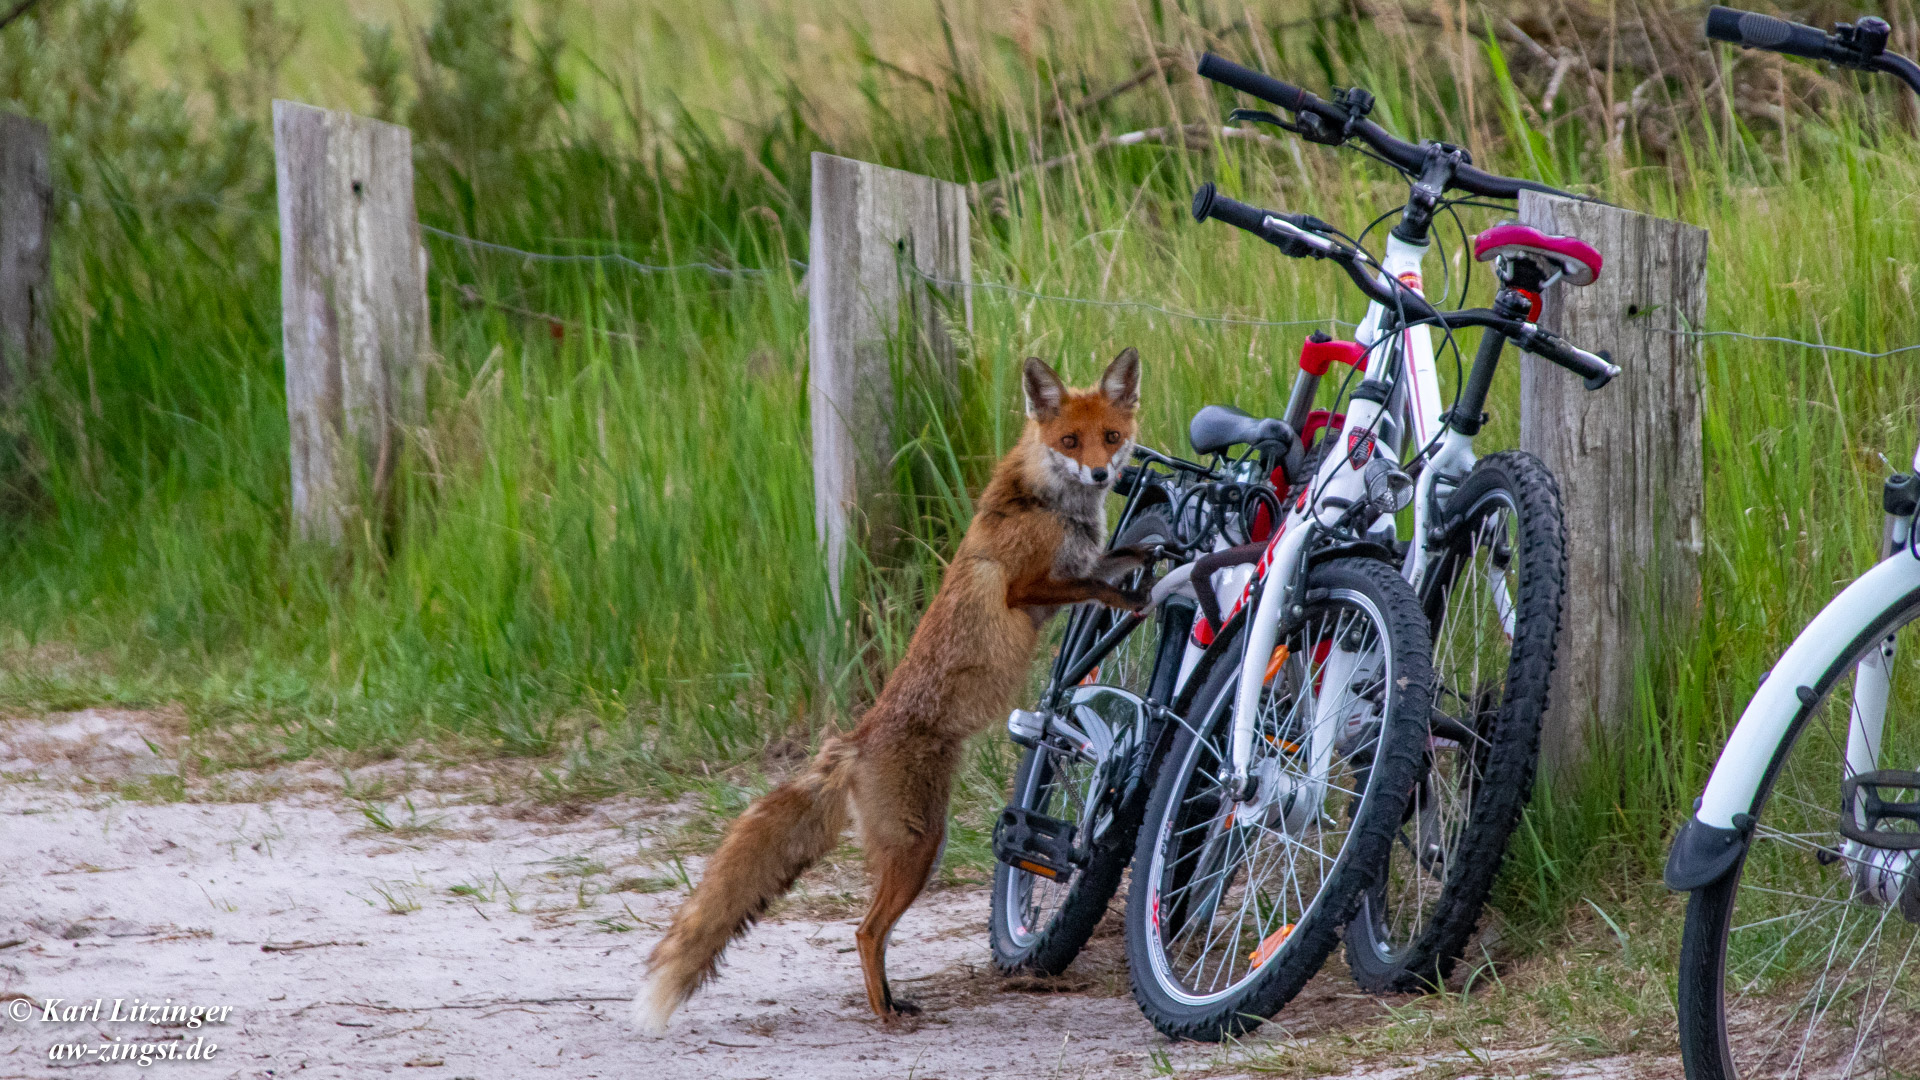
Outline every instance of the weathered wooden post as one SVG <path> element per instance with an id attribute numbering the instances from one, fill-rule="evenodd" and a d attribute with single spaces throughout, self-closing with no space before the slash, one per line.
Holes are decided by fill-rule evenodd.
<path id="1" fill-rule="evenodd" d="M 274 101 L 273 111 L 282 261 L 283 336 L 291 441 L 293 521 L 297 537 L 338 543 L 355 522 L 379 522 L 390 507 L 391 483 L 405 425 L 416 422 L 422 406 L 428 334 L 425 257 L 415 216 L 410 132 L 404 127 L 287 101 Z"/>
<path id="2" fill-rule="evenodd" d="M 0 113 L 0 401 L 11 400 L 28 379 L 46 363 L 52 351 L 50 247 L 52 200 L 48 129 L 36 121 L 9 113 Z"/>
<path id="3" fill-rule="evenodd" d="M 1522 191 L 1520 220 L 1546 232 L 1578 235 L 1600 251 L 1606 263 L 1598 281 L 1586 287 L 1555 286 L 1546 296 L 1542 324 L 1587 349 L 1608 349 L 1623 374 L 1597 393 L 1538 358 L 1522 359 L 1521 444 L 1551 467 L 1562 489 L 1568 548 L 1567 592 L 1542 752 L 1548 771 L 1562 773 L 1586 757 L 1588 735 L 1617 733 L 1635 705 L 1634 669 L 1651 648 L 1678 641 L 1695 626 L 1700 611 L 1703 493 L 1700 398 L 1701 365 L 1699 340 L 1676 333 L 1703 324 L 1708 233 L 1698 227 L 1605 205 Z"/>
<path id="4" fill-rule="evenodd" d="M 823 153 L 812 155 L 812 211 L 808 274 L 810 298 L 810 398 L 814 456 L 816 530 L 827 560 L 830 593 L 837 607 L 847 546 L 864 538 L 884 546 L 898 527 L 900 508 L 888 497 L 890 467 L 895 449 L 892 348 L 928 349 L 936 377 L 957 380 L 955 349 L 934 294 L 959 304 L 971 325 L 970 293 L 961 283 L 970 281 L 969 212 L 964 186 Z M 920 341 L 898 341 L 903 331 Z"/>

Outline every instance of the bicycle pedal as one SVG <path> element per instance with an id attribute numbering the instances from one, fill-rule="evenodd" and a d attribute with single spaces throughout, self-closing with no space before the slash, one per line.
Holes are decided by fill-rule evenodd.
<path id="1" fill-rule="evenodd" d="M 1869 848 L 1897 851 L 1920 851 L 1920 771 L 1877 770 L 1846 778 L 1841 785 L 1840 833 Z M 1905 798 L 1888 797 L 1895 793 L 1905 794 Z"/>
<path id="2" fill-rule="evenodd" d="M 993 852 L 997 860 L 1015 868 L 1052 880 L 1068 877 L 1073 869 L 1075 825 L 1034 812 L 1015 807 L 1004 807 L 995 825 L 992 842 Z"/>

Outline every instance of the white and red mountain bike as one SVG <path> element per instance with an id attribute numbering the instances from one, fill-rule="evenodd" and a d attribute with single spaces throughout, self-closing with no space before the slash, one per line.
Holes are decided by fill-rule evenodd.
<path id="1" fill-rule="evenodd" d="M 1351 349 L 1379 357 L 1378 375 L 1355 389 L 1342 430 L 1349 454 L 1375 436 L 1415 475 L 1411 535 L 1399 541 L 1389 516 L 1375 522 L 1373 537 L 1392 557 L 1419 598 L 1433 631 L 1436 690 L 1430 733 L 1409 810 L 1382 878 L 1367 889 L 1346 936 L 1349 968 L 1362 987 L 1376 991 L 1427 989 L 1440 984 L 1467 946 L 1532 786 L 1564 591 L 1565 539 L 1556 480 L 1537 457 L 1513 450 L 1477 460 L 1472 447 L 1502 350 L 1509 341 L 1567 367 L 1597 390 L 1618 372 L 1605 358 L 1541 336 L 1535 324 L 1544 290 L 1557 283 L 1585 286 L 1601 273 L 1602 256 L 1578 238 L 1549 236 L 1513 223 L 1495 226 L 1475 238 L 1475 260 L 1493 263 L 1500 285 L 1492 312 L 1429 314 L 1421 275 L 1437 219 L 1456 204 L 1515 199 L 1523 188 L 1574 198 L 1545 184 L 1478 171 L 1459 146 L 1400 141 L 1368 119 L 1374 99 L 1361 88 L 1340 90 L 1332 102 L 1209 54 L 1199 63 L 1200 74 L 1283 108 L 1293 119 L 1240 109 L 1233 116 L 1274 124 L 1324 146 L 1358 143 L 1409 178 L 1409 194 L 1378 263 L 1346 267 L 1392 289 L 1375 289 Z M 1488 316 L 1521 325 L 1519 331 L 1486 333 L 1449 409 L 1440 398 L 1434 331 L 1487 325 Z M 1286 244 L 1272 230 L 1323 225 L 1307 217 L 1268 214 L 1202 193 L 1195 216 L 1215 217 Z M 1286 419 L 1310 436 L 1319 424 L 1308 405 L 1318 388 L 1309 343 Z"/>
<path id="2" fill-rule="evenodd" d="M 1909 661 L 1920 605 L 1920 544 L 1914 514 L 1920 505 L 1919 452 L 1912 473 L 1895 474 L 1884 484 L 1882 560 L 1841 592 L 1810 622 L 1766 675 L 1729 736 L 1695 811 L 1674 842 L 1665 873 L 1668 886 L 1690 892 L 1680 960 L 1678 1007 L 1682 1050 L 1689 1080 L 1756 1080 L 1775 1077 L 1892 1078 L 1920 1075 L 1920 772 L 1900 767 L 1920 764 L 1920 723 L 1900 719 L 1920 707 Z M 1920 93 L 1920 66 L 1885 50 L 1889 24 L 1870 16 L 1827 32 L 1762 15 L 1715 7 L 1706 20 L 1707 37 L 1898 77 Z"/>
<path id="3" fill-rule="evenodd" d="M 1183 561 L 1154 588 L 1166 614 L 1139 694 L 1122 694 L 1096 666 L 1142 619 L 1087 613 L 1071 628 L 1040 710 L 1016 712 L 1009 728 L 1030 751 L 997 834 L 993 930 L 996 961 L 1005 969 L 1060 971 L 1078 950 L 1131 861 L 1126 942 L 1136 1001 L 1160 1030 L 1177 1038 L 1220 1039 L 1254 1028 L 1296 994 L 1346 933 L 1350 965 L 1363 985 L 1382 990 L 1437 982 L 1466 944 L 1530 785 L 1563 587 L 1564 555 L 1557 487 L 1534 458 L 1509 452 L 1475 462 L 1471 446 L 1500 356 L 1510 342 L 1602 386 L 1618 369 L 1540 329 L 1533 321 L 1542 289 L 1593 280 L 1601 260 L 1585 243 L 1509 224 L 1482 234 L 1475 256 L 1494 263 L 1503 284 L 1493 308 L 1440 312 L 1416 288 L 1428 232 L 1450 189 L 1498 199 L 1538 185 L 1476 171 L 1457 147 L 1403 143 L 1364 118 L 1370 98 L 1351 90 L 1332 103 L 1209 55 L 1200 73 L 1295 112 L 1297 123 L 1252 113 L 1330 145 L 1358 138 L 1414 180 L 1383 265 L 1319 219 L 1257 210 L 1202 187 L 1193 212 L 1250 230 L 1292 256 L 1333 260 L 1372 301 L 1356 342 L 1308 340 L 1285 418 L 1261 419 L 1214 405 L 1194 416 L 1190 441 L 1217 464 L 1200 468 L 1157 455 L 1140 473 L 1190 476 L 1160 489 L 1136 485 L 1115 543 L 1157 536 Z M 1442 408 L 1428 327 L 1486 331 L 1451 410 Z M 1342 361 L 1360 378 L 1344 417 L 1312 410 L 1320 380 Z M 1415 533 L 1401 541 L 1393 523 L 1411 499 Z M 1141 491 L 1156 491 L 1157 509 L 1141 512 Z"/>

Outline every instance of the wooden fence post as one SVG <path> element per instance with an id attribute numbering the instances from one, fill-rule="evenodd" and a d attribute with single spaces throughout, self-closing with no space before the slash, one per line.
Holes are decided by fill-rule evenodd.
<path id="1" fill-rule="evenodd" d="M 889 545 L 901 511 L 890 499 L 890 465 L 895 449 L 892 348 L 901 345 L 930 352 L 934 377 L 957 383 L 954 344 L 932 294 L 938 292 L 961 305 L 971 326 L 970 292 L 964 286 L 929 282 L 926 275 L 956 284 L 970 281 L 969 210 L 964 186 L 823 153 L 812 154 L 812 210 L 809 263 L 810 399 L 814 457 L 816 530 L 827 560 L 830 594 L 837 607 L 848 543 L 866 539 L 878 549 Z M 901 343 L 901 331 L 922 339 Z"/>
<path id="2" fill-rule="evenodd" d="M 425 254 L 415 216 L 411 137 L 405 127 L 277 99 L 273 111 L 282 265 L 283 336 L 291 443 L 293 521 L 298 537 L 337 543 L 358 522 L 379 525 L 390 510 L 391 483 L 405 424 L 416 422 L 422 406 L 428 334 Z"/>
<path id="3" fill-rule="evenodd" d="M 1678 642 L 1696 626 L 1700 610 L 1703 492 L 1699 340 L 1674 333 L 1703 325 L 1708 232 L 1698 227 L 1596 203 L 1522 191 L 1520 220 L 1546 232 L 1578 235 L 1600 251 L 1606 263 L 1598 281 L 1583 288 L 1556 285 L 1546 296 L 1542 324 L 1587 349 L 1608 350 L 1623 373 L 1603 389 L 1589 393 L 1578 379 L 1530 355 L 1522 360 L 1521 446 L 1541 457 L 1558 479 L 1564 505 L 1568 555 L 1567 591 L 1542 753 L 1548 772 L 1563 774 L 1587 756 L 1587 738 L 1619 733 L 1635 704 L 1635 668 L 1665 643 Z"/>
<path id="4" fill-rule="evenodd" d="M 10 400 L 52 354 L 50 244 L 52 200 L 48 129 L 34 120 L 8 113 L 0 113 L 0 401 Z"/>

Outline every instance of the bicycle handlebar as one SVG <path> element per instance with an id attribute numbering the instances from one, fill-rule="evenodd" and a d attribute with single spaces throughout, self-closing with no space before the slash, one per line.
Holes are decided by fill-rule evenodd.
<path id="1" fill-rule="evenodd" d="M 1710 39 L 1814 59 L 1828 59 L 1829 33 L 1810 26 L 1791 22 L 1760 13 L 1715 6 L 1709 10 L 1705 25 L 1705 35 Z"/>
<path id="2" fill-rule="evenodd" d="M 1884 51 L 1891 27 L 1882 19 L 1866 15 L 1851 23 L 1838 23 L 1832 32 L 1751 11 L 1715 6 L 1709 9 L 1704 28 L 1705 35 L 1710 39 L 1773 52 L 1830 62 L 1840 66 L 1894 75 L 1920 94 L 1920 67 L 1904 56 Z"/>
<path id="3" fill-rule="evenodd" d="M 1329 224 L 1311 215 L 1270 212 L 1219 194 L 1213 183 L 1207 182 L 1196 189 L 1191 212 L 1197 222 L 1213 218 L 1252 233 L 1273 244 L 1292 257 L 1303 257 L 1311 254 L 1328 255 L 1336 245 L 1321 233 L 1333 230 Z"/>
<path id="4" fill-rule="evenodd" d="M 1245 67 L 1207 51 L 1202 55 L 1197 68 L 1198 74 L 1295 113 L 1307 112 L 1331 121 L 1345 123 L 1347 111 L 1324 101 L 1302 88 L 1291 85 L 1257 70 Z"/>
<path id="5" fill-rule="evenodd" d="M 1523 323 L 1522 327 L 1532 327 L 1531 335 L 1512 336 L 1521 349 L 1547 360 L 1582 378 L 1586 389 L 1596 390 L 1604 386 L 1620 373 L 1621 368 L 1611 363 L 1610 355 L 1607 351 L 1591 352 L 1581 349 L 1562 338 L 1540 329 L 1532 323 Z"/>
<path id="6" fill-rule="evenodd" d="M 1196 191 L 1192 212 L 1197 222 L 1213 218 L 1255 234 L 1291 257 L 1327 258 L 1337 262 L 1368 298 L 1403 313 L 1407 324 L 1430 323 L 1453 329 L 1475 326 L 1499 332 L 1524 351 L 1535 354 L 1581 377 L 1589 390 L 1601 388 L 1621 371 L 1605 352 L 1593 353 L 1579 348 L 1530 322 L 1507 318 L 1488 308 L 1440 312 L 1417 292 L 1386 275 L 1372 273 L 1361 252 L 1321 234 L 1314 226 L 1323 224 L 1316 219 L 1267 211 L 1219 194 L 1209 182 Z"/>
<path id="7" fill-rule="evenodd" d="M 1375 123 L 1337 103 L 1325 101 L 1310 92 L 1208 52 L 1201 57 L 1197 74 L 1299 115 L 1312 116 L 1333 128 L 1322 141 L 1338 142 L 1357 137 L 1403 172 L 1418 176 L 1426 160 L 1428 143 L 1418 145 L 1399 139 Z M 1532 180 L 1500 176 L 1463 163 L 1455 167 L 1446 187 L 1485 197 L 1514 200 L 1522 189 L 1574 198 L 1580 197 Z"/>

